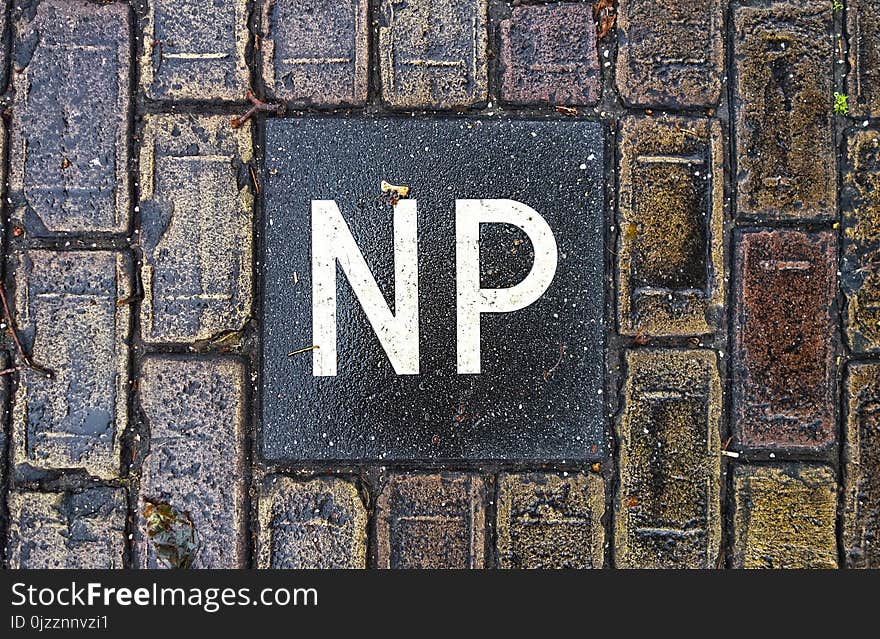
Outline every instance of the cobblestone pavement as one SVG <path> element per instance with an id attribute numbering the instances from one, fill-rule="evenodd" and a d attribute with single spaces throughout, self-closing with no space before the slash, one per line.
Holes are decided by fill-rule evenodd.
<path id="1" fill-rule="evenodd" d="M 9 0 L 0 14 L 0 82 L 5 83 L 3 133 L 5 294 L 8 301 L 0 394 L 6 417 L 1 434 L 0 548 L 8 568 L 165 566 L 291 568 L 527 567 L 880 568 L 880 316 L 880 0 L 619 0 L 615 2 L 462 0 Z M 607 325 L 604 427 L 607 441 L 596 460 L 513 462 L 269 462 L 262 452 L 259 413 L 264 302 L 260 289 L 267 122 L 281 112 L 247 97 L 249 89 L 290 118 L 405 116 L 409 119 L 593 121 L 605 127 Z"/>

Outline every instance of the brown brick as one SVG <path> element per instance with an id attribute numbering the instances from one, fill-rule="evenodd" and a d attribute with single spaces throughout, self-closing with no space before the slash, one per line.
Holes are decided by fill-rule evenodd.
<path id="1" fill-rule="evenodd" d="M 746 446 L 771 448 L 788 447 L 819 449 L 835 441 L 836 320 L 835 316 L 836 238 L 831 232 L 808 233 L 784 230 L 753 230 L 737 235 L 735 251 L 735 304 L 733 359 L 733 425 L 738 440 Z"/>
<path id="2" fill-rule="evenodd" d="M 321 478 L 303 482 L 280 476 L 266 478 L 259 506 L 260 534 L 258 552 L 258 564 L 261 569 L 333 569 L 366 567 L 366 548 L 367 514 L 356 486 L 351 482 L 335 478 Z"/>
<path id="3" fill-rule="evenodd" d="M 847 79 L 850 113 L 857 117 L 880 117 L 880 0 L 846 0 L 847 30 L 849 40 L 849 74 Z"/>
<path id="4" fill-rule="evenodd" d="M 564 477 L 548 473 L 528 473 L 524 474 L 502 474 L 499 479 L 497 534 L 497 549 L 501 568 L 549 569 L 554 568 L 602 568 L 604 555 L 604 528 L 601 520 L 605 510 L 605 493 L 604 482 L 598 474 L 576 474 Z"/>
<path id="5" fill-rule="evenodd" d="M 549 103 L 568 105 L 592 105 L 600 98 L 601 78 L 596 46 L 596 31 L 590 4 L 555 4 L 551 5 L 530 5 L 514 7 L 512 18 L 501 22 L 501 61 L 503 72 L 501 96 L 507 102 L 523 104 Z"/>
<path id="6" fill-rule="evenodd" d="M 619 0 L 617 14 L 618 57 L 617 62 L 617 85 L 624 102 L 632 106 L 710 106 L 719 102 L 724 55 L 722 0 Z"/>
<path id="7" fill-rule="evenodd" d="M 630 117 L 623 118 L 620 137 L 618 271 L 618 321 L 620 333 L 626 335 L 644 334 L 658 336 L 706 334 L 716 330 L 724 304 L 723 188 L 723 158 L 720 123 L 711 120 L 676 117 Z"/>
<path id="8" fill-rule="evenodd" d="M 848 141 L 848 166 L 844 176 L 842 193 L 843 223 L 843 242 L 841 268 L 841 287 L 847 297 L 846 334 L 850 347 L 857 353 L 880 352 L 880 272 L 875 266 L 880 260 L 880 133 L 875 129 L 860 129 L 853 132 Z"/>
<path id="9" fill-rule="evenodd" d="M 476 475 L 453 473 L 442 473 L 429 475 L 392 475 L 378 497 L 376 508 L 377 567 L 382 568 L 483 568 L 485 561 L 486 520 L 485 515 L 486 488 L 483 479 Z"/>
<path id="10" fill-rule="evenodd" d="M 160 101 L 242 100 L 250 83 L 245 55 L 248 39 L 248 0 L 149 0 L 142 23 L 143 33 L 143 52 L 140 64 L 141 87 L 149 99 Z"/>
<path id="11" fill-rule="evenodd" d="M 847 401 L 845 487 L 844 541 L 847 565 L 851 568 L 880 568 L 880 363 L 858 363 L 850 365 L 847 380 Z"/>
<path id="12" fill-rule="evenodd" d="M 21 370 L 13 412 L 13 436 L 14 462 L 23 471 L 29 467 L 46 470 L 80 469 L 102 478 L 117 478 L 119 470 L 119 440 L 128 420 L 128 409 L 130 306 L 117 303 L 131 297 L 130 261 L 121 253 L 109 251 L 82 251 L 60 252 L 33 250 L 16 256 L 15 280 L 16 321 L 22 342 L 34 361 L 54 372 L 52 379 L 30 368 Z"/>
<path id="13" fill-rule="evenodd" d="M 832 12 L 826 0 L 793 1 L 744 4 L 736 7 L 734 42 L 736 100 L 734 100 L 738 215 L 751 219 L 827 219 L 836 216 L 836 175 L 832 123 L 832 103 L 834 62 Z"/>
<path id="14" fill-rule="evenodd" d="M 275 98 L 310 106 L 364 105 L 367 98 L 368 68 L 368 0 L 266 0 L 263 6 L 261 47 L 263 76 L 268 92 Z"/>
<path id="15" fill-rule="evenodd" d="M 130 215 L 128 164 L 130 93 L 130 41 L 129 6 L 123 2 L 103 6 L 81 0 L 49 0 L 39 3 L 33 12 L 15 8 L 15 42 L 13 46 L 15 95 L 10 141 L 10 192 L 13 219 L 33 236 L 88 232 L 123 233 L 128 229 Z"/>
<path id="16" fill-rule="evenodd" d="M 14 569 L 123 569 L 123 556 L 125 548 L 125 523 L 127 515 L 125 490 L 106 487 L 95 487 L 79 491 L 63 493 L 10 492 L 8 497 L 10 524 L 7 552 L 9 567 Z"/>
<path id="17" fill-rule="evenodd" d="M 734 469 L 734 539 L 733 568 L 837 568 L 837 546 L 835 534 L 836 502 L 836 483 L 834 473 L 830 468 L 792 464 L 769 466 L 739 466 Z"/>
<path id="18" fill-rule="evenodd" d="M 382 0 L 379 11 L 379 62 L 383 99 L 389 106 L 401 108 L 434 108 L 445 109 L 468 106 L 485 101 L 488 89 L 487 40 L 487 0 Z"/>
<path id="19" fill-rule="evenodd" d="M 145 120 L 140 161 L 141 246 L 143 253 L 142 277 L 144 292 L 141 314 L 143 337 L 146 342 L 188 342 L 207 339 L 224 331 L 240 329 L 250 315 L 252 294 L 252 231 L 253 197 L 249 189 L 250 178 L 247 163 L 253 161 L 250 126 L 232 129 L 226 116 L 148 115 Z"/>
<path id="20" fill-rule="evenodd" d="M 615 505 L 615 566 L 621 568 L 715 568 L 721 541 L 720 506 L 720 458 L 719 423 L 722 405 L 721 386 L 714 352 L 706 350 L 649 350 L 626 351 L 627 376 L 624 392 L 624 409 L 618 424 L 620 443 L 620 480 Z"/>
<path id="21" fill-rule="evenodd" d="M 245 532 L 244 440 L 246 412 L 244 367 L 238 359 L 222 357 L 211 360 L 180 358 L 169 356 L 151 356 L 144 360 L 140 380 L 140 404 L 150 430 L 149 451 L 142 468 L 139 509 L 142 514 L 145 502 L 166 503 L 191 516 L 200 544 L 193 568 L 244 568 L 246 539 Z M 163 567 L 146 535 L 144 519 L 141 515 L 139 523 L 139 564 L 145 568 Z"/>

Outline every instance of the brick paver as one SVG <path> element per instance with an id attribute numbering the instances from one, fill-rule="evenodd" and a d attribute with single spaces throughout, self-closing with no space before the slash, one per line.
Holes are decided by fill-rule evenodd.
<path id="1" fill-rule="evenodd" d="M 846 425 L 845 485 L 844 544 L 847 566 L 853 568 L 880 568 L 880 481 L 880 363 L 859 363 L 850 366 L 847 374 L 846 393 L 847 420 Z"/>
<path id="2" fill-rule="evenodd" d="M 605 496 L 605 486 L 600 476 L 593 474 L 560 475 L 548 473 L 502 474 L 498 481 L 497 553 L 500 567 L 521 569 L 580 568 L 602 568 L 604 560 L 605 534 L 603 523 Z"/>
<path id="3" fill-rule="evenodd" d="M 619 0 L 617 12 L 618 59 L 616 80 L 621 96 L 626 103 L 633 106 L 660 106 L 673 107 L 714 105 L 719 101 L 723 69 L 724 51 L 722 26 L 725 3 L 720 0 L 697 0 L 684 3 L 679 0 Z"/>
<path id="4" fill-rule="evenodd" d="M 876 0 L 846 0 L 847 30 L 849 38 L 848 60 L 850 71 L 847 81 L 851 112 L 858 117 L 877 117 L 880 113 L 880 2 Z"/>
<path id="5" fill-rule="evenodd" d="M 835 535 L 835 519 L 837 490 L 834 474 L 830 468 L 821 466 L 775 465 L 771 466 L 739 466 L 734 471 L 734 497 L 735 513 L 733 525 L 734 537 L 733 566 L 737 568 L 837 568 L 837 543 Z"/>
<path id="6" fill-rule="evenodd" d="M 172 101 L 242 100 L 249 85 L 250 75 L 245 58 L 246 50 L 250 38 L 247 25 L 249 12 L 247 0 L 149 0 L 141 25 L 144 36 L 143 54 L 140 60 L 140 81 L 143 92 L 151 100 Z"/>
<path id="7" fill-rule="evenodd" d="M 626 352 L 627 379 L 624 394 L 624 408 L 619 425 L 621 474 L 615 504 L 615 554 L 617 567 L 687 568 L 715 568 L 721 537 L 720 508 L 720 452 L 719 425 L 721 410 L 721 387 L 714 353 L 707 350 L 671 350 L 649 349 Z"/>
<path id="8" fill-rule="evenodd" d="M 412 2 L 408 0 L 382 0 L 379 9 L 379 63 L 383 100 L 393 108 L 435 108 L 446 109 L 469 106 L 485 101 L 488 89 L 487 33 L 487 0 L 441 0 Z"/>
<path id="9" fill-rule="evenodd" d="M 527 5 L 514 8 L 511 19 L 501 22 L 501 63 L 504 69 L 501 96 L 508 103 L 533 104 L 545 102 L 568 105 L 591 105 L 599 99 L 601 88 L 601 80 L 596 43 L 596 32 L 590 3 L 576 4 Z"/>
<path id="10" fill-rule="evenodd" d="M 265 480 L 259 504 L 259 517 L 260 533 L 258 551 L 258 566 L 264 569 L 315 569 L 366 568 L 367 514 L 357 488 L 352 482 L 335 478 L 321 478 L 303 482 L 286 477 L 272 476 Z"/>
<path id="11" fill-rule="evenodd" d="M 100 251 L 53 252 L 44 250 L 31 250 L 16 256 L 14 267 L 16 290 L 16 322 L 21 338 L 36 363 L 51 370 L 51 379 L 46 372 L 27 368 L 21 372 L 13 410 L 13 461 L 22 473 L 29 469 L 55 470 L 79 469 L 105 479 L 117 477 L 119 472 L 119 442 L 128 420 L 128 403 L 130 306 L 126 303 L 132 293 L 129 261 L 122 252 Z"/>
<path id="12" fill-rule="evenodd" d="M 310 106 L 323 106 L 362 105 L 366 102 L 368 87 L 368 0 L 267 0 L 263 5 L 260 46 L 262 57 L 262 72 L 269 94 L 276 98 Z M 336 34 L 334 38 L 327 38 L 328 33 Z"/>
<path id="13" fill-rule="evenodd" d="M 875 567 L 880 564 L 880 463 L 877 418 L 880 395 L 880 263 L 879 0 L 624 0 L 597 2 L 528 0 L 0 0 L 0 83 L 6 90 L 0 127 L 0 187 L 5 203 L 3 290 L 12 308 L 0 327 L 0 407 L 11 413 L 0 437 L 0 534 L 8 567 L 164 567 L 169 554 L 156 530 L 157 512 L 191 538 L 184 550 L 197 568 L 371 568 Z M 314 375 L 311 199 L 335 197 L 391 314 L 406 308 L 391 218 L 417 207 L 419 375 L 391 375 L 385 348 L 339 275 L 340 377 Z M 548 223 L 557 249 L 557 268 L 544 295 L 507 317 L 487 311 L 481 320 L 480 363 L 504 374 L 456 373 L 460 256 L 475 247 L 456 238 L 456 199 L 511 198 L 526 204 Z M 515 285 L 552 252 L 516 225 L 485 223 L 479 229 L 479 287 Z"/>
<path id="14" fill-rule="evenodd" d="M 735 337 L 733 343 L 733 424 L 737 438 L 747 446 L 773 448 L 785 447 L 820 448 L 836 440 L 835 415 L 836 343 L 835 314 L 836 239 L 830 232 L 808 233 L 786 230 L 757 230 L 739 234 L 735 243 Z"/>
<path id="15" fill-rule="evenodd" d="M 141 247 L 144 257 L 141 275 L 144 288 L 144 300 L 141 306 L 142 335 L 147 342 L 189 342 L 206 339 L 223 331 L 240 329 L 250 315 L 252 291 L 252 226 L 253 200 L 249 162 L 253 159 L 249 125 L 232 130 L 226 117 L 218 116 L 161 115 L 146 116 L 140 156 Z"/>
<path id="16" fill-rule="evenodd" d="M 17 569 L 122 569 L 125 543 L 126 499 L 124 490 L 105 487 L 95 487 L 64 493 L 47 493 L 10 491 L 8 498 L 10 525 L 7 546 L 7 558 L 10 568 Z"/>
<path id="17" fill-rule="evenodd" d="M 880 132 L 872 128 L 855 131 L 848 140 L 847 169 L 843 177 L 843 242 L 841 262 L 841 286 L 847 298 L 846 335 L 850 348 L 859 353 L 877 352 L 880 348 L 880 271 L 874 266 L 880 259 Z"/>
<path id="18" fill-rule="evenodd" d="M 376 567 L 401 569 L 414 568 L 483 568 L 485 564 L 486 538 L 486 488 L 484 480 L 476 475 L 451 473 L 429 475 L 395 475 L 389 478 L 378 497 L 376 508 Z"/>
<path id="19" fill-rule="evenodd" d="M 738 2 L 735 11 L 734 38 L 735 89 L 738 98 L 734 103 L 738 216 L 748 218 L 775 219 L 829 219 L 836 215 L 836 182 L 833 138 L 831 125 L 834 57 L 832 30 L 832 13 L 827 2 L 793 0 L 782 2 Z"/>
<path id="20" fill-rule="evenodd" d="M 130 65 L 129 8 L 124 2 L 100 6 L 84 0 L 43 0 L 33 12 L 15 11 L 13 52 L 15 97 L 10 138 L 9 184 L 13 219 L 33 236 L 88 232 L 125 233 L 130 219 L 128 163 L 130 100 Z"/>
<path id="21" fill-rule="evenodd" d="M 240 360 L 225 357 L 208 360 L 152 356 L 145 359 L 140 376 L 140 406 L 149 427 L 149 451 L 144 462 L 141 476 L 139 508 L 142 514 L 146 502 L 168 504 L 190 516 L 199 540 L 199 548 L 193 567 L 228 568 L 244 567 L 246 537 L 244 527 L 245 489 L 244 472 L 245 372 Z M 152 568 L 162 567 L 146 534 L 144 518 L 140 516 L 138 533 L 139 566 Z"/>
<path id="22" fill-rule="evenodd" d="M 720 125 L 709 120 L 674 117 L 626 117 L 621 125 L 618 205 L 619 227 L 617 261 L 618 323 L 620 333 L 628 335 L 644 334 L 658 336 L 707 334 L 718 326 L 724 303 L 723 182 L 723 160 Z"/>

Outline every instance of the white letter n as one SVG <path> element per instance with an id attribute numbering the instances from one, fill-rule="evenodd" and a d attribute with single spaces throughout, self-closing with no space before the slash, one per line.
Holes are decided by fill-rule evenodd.
<path id="1" fill-rule="evenodd" d="M 417 220 L 416 200 L 402 200 L 394 208 L 395 313 L 391 312 L 336 203 L 331 200 L 313 200 L 312 205 L 312 288 L 313 362 L 313 376 L 335 376 L 337 372 L 337 307 L 336 262 L 340 265 L 396 373 L 402 375 L 419 374 L 418 297 Z"/>

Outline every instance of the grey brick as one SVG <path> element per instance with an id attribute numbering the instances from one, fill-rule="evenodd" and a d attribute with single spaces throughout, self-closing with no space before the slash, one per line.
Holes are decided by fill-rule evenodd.
<path id="1" fill-rule="evenodd" d="M 366 567 L 366 549 L 367 515 L 356 486 L 348 481 L 336 478 L 320 478 L 307 481 L 297 481 L 287 477 L 273 476 L 266 479 L 259 505 L 259 535 L 258 564 L 260 569 L 333 569 Z"/>
<path id="2" fill-rule="evenodd" d="M 233 130 L 225 116 L 150 115 L 145 118 L 140 165 L 142 275 L 145 297 L 141 309 L 142 336 L 146 342 L 189 342 L 208 338 L 223 331 L 240 329 L 251 313 L 252 283 L 252 229 L 253 197 L 247 185 L 252 181 L 246 164 L 253 160 L 249 125 Z"/>
<path id="3" fill-rule="evenodd" d="M 722 407 L 721 385 L 714 352 L 707 350 L 639 349 L 626 352 L 627 375 L 624 392 L 624 406 L 618 425 L 620 441 L 620 481 L 615 502 L 615 566 L 619 568 L 715 568 L 721 541 L 720 480 L 720 445 L 719 424 Z"/>
<path id="4" fill-rule="evenodd" d="M 646 334 L 650 336 L 699 335 L 713 332 L 717 328 L 724 306 L 724 243 L 723 156 L 720 123 L 704 119 L 673 117 L 628 117 L 623 118 L 620 133 L 618 217 L 619 221 L 617 260 L 619 332 L 626 335 Z"/>
<path id="5" fill-rule="evenodd" d="M 376 501 L 376 519 L 377 567 L 386 569 L 433 568 L 483 568 L 485 563 L 486 518 L 485 513 L 486 490 L 484 480 L 476 475 L 456 473 L 392 475 Z"/>
<path id="6" fill-rule="evenodd" d="M 125 546 L 126 497 L 124 490 L 106 487 L 95 487 L 80 491 L 63 493 L 11 492 L 8 497 L 10 524 L 7 551 L 9 567 L 15 569 L 122 569 Z"/>
<path id="7" fill-rule="evenodd" d="M 249 38 L 247 0 L 149 0 L 143 23 L 144 43 L 140 66 L 142 88 L 149 99 L 160 101 L 176 101 L 243 100 L 250 81 L 245 55 Z"/>
<path id="8" fill-rule="evenodd" d="M 151 356 L 144 359 L 140 380 L 140 404 L 150 430 L 149 452 L 144 461 L 141 478 L 139 506 L 139 566 L 146 568 L 162 567 L 146 535 L 143 509 L 145 502 L 167 503 L 190 516 L 198 534 L 200 545 L 193 568 L 244 568 L 246 540 L 244 526 L 245 515 L 244 452 L 245 416 L 245 370 L 240 360 L 223 357 L 207 360 L 166 356 Z"/>
<path id="9" fill-rule="evenodd" d="M 25 348 L 36 362 L 54 371 L 54 379 L 27 367 L 21 372 L 13 412 L 14 464 L 48 470 L 63 469 L 81 469 L 103 478 L 117 477 L 119 469 L 119 439 L 128 420 L 127 400 L 129 368 L 130 305 L 117 303 L 131 297 L 130 264 L 125 254 L 109 251 L 83 251 L 59 252 L 33 250 L 17 256 L 15 266 L 17 327 Z"/>
<path id="10" fill-rule="evenodd" d="M 736 7 L 734 16 L 734 74 L 736 98 L 733 104 L 736 154 L 737 215 L 749 219 L 828 219 L 836 216 L 837 189 L 832 124 L 833 71 L 835 56 L 832 38 L 832 12 L 826 0 L 791 1 L 741 3 Z"/>
<path id="11" fill-rule="evenodd" d="M 603 564 L 605 535 L 602 520 L 605 510 L 605 488 L 603 479 L 597 474 L 575 474 L 564 477 L 549 473 L 526 473 L 522 474 L 502 474 L 499 478 L 497 533 L 497 550 L 501 568 L 559 569 L 564 568 L 601 568 Z"/>
<path id="12" fill-rule="evenodd" d="M 33 236 L 86 232 L 125 233 L 129 224 L 128 148 L 130 101 L 130 41 L 129 6 L 124 3 L 100 5 L 82 0 L 47 0 L 38 4 L 32 16 L 29 12 L 16 13 L 13 53 L 15 95 L 10 143 L 10 184 L 14 218 Z"/>
<path id="13" fill-rule="evenodd" d="M 275 98 L 311 106 L 363 105 L 367 98 L 368 70 L 368 0 L 266 0 L 263 6 L 261 44 L 263 76 L 268 92 Z"/>
<path id="14" fill-rule="evenodd" d="M 403 108 L 436 108 L 445 109 L 469 106 L 486 100 L 488 88 L 487 41 L 487 0 L 382 0 L 380 7 L 379 60 L 383 99 L 389 106 Z"/>
<path id="15" fill-rule="evenodd" d="M 723 5 L 722 0 L 619 0 L 617 14 L 618 56 L 616 67 L 618 89 L 625 103 L 632 106 L 678 107 L 683 106 L 711 106 L 719 101 L 724 57 L 723 32 Z"/>

